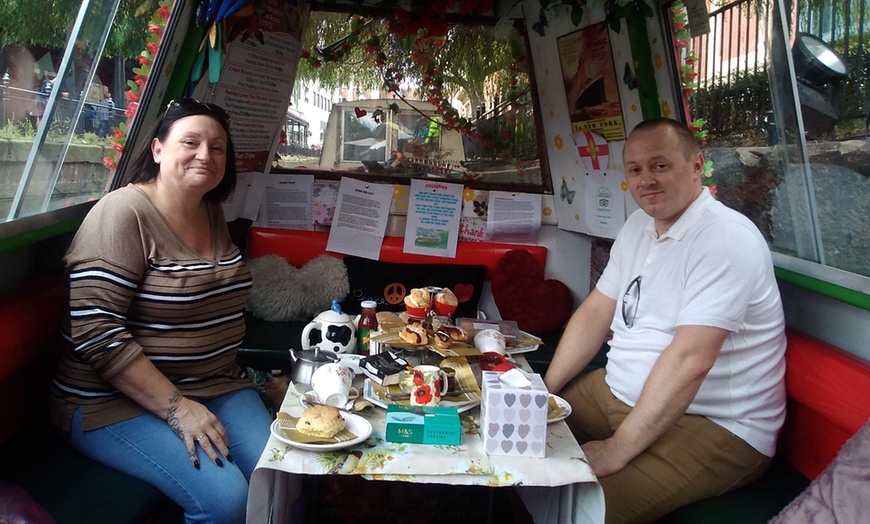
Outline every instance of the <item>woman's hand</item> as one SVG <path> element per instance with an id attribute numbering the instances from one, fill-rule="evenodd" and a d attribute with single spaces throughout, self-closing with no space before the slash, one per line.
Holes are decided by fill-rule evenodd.
<path id="1" fill-rule="evenodd" d="M 229 451 L 226 430 L 217 417 L 201 404 L 183 396 L 176 390 L 171 399 L 166 419 L 168 424 L 184 443 L 188 453 L 189 459 L 194 467 L 199 469 L 200 465 L 195 448 L 198 444 L 216 465 L 223 466 L 221 456 L 232 462 L 232 458 Z"/>

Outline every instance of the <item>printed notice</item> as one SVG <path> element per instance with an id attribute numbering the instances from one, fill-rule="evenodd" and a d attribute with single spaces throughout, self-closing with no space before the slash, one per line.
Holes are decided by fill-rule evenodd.
<path id="1" fill-rule="evenodd" d="M 490 242 L 497 242 L 523 244 L 536 244 L 542 216 L 541 196 L 538 194 L 514 193 L 498 191 L 490 191 L 489 197 L 486 240 Z"/>
<path id="2" fill-rule="evenodd" d="M 348 178 L 342 178 L 339 186 L 337 203 L 326 250 L 378 260 L 386 229 L 387 221 L 394 190 L 392 185 L 371 183 Z"/>
<path id="3" fill-rule="evenodd" d="M 265 195 L 262 201 L 260 211 L 259 224 L 269 227 L 309 230 L 313 230 L 313 224 L 311 220 L 313 175 L 269 174 Z"/>
<path id="4" fill-rule="evenodd" d="M 592 235 L 605 238 L 614 239 L 625 221 L 625 197 L 622 188 L 623 172 L 614 170 L 594 171 L 587 173 L 584 210 L 587 232 Z"/>
<path id="5" fill-rule="evenodd" d="M 411 180 L 407 222 L 405 233 L 404 252 L 452 258 L 456 255 L 459 230 L 463 185 L 424 180 Z"/>
<path id="6" fill-rule="evenodd" d="M 235 188 L 233 192 L 223 203 L 223 208 L 226 220 L 231 221 L 241 218 L 245 218 L 251 220 L 256 220 L 259 210 L 261 200 L 266 188 L 266 181 L 267 177 L 265 174 L 256 172 L 239 172 L 237 175 L 237 180 Z"/>

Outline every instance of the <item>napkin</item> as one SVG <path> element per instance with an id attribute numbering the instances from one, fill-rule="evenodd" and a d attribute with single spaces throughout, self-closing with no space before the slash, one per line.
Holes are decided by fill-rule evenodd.
<path id="1" fill-rule="evenodd" d="M 348 441 L 358 437 L 346 428 L 345 428 L 334 436 L 330 438 L 324 438 L 304 434 L 296 430 L 297 418 L 285 412 L 278 412 L 276 416 L 278 421 L 278 425 L 285 437 L 296 442 L 308 444 L 333 444 Z"/>

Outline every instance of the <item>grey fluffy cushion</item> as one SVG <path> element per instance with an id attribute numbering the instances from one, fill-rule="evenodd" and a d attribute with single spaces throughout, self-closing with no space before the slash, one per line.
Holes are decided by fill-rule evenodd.
<path id="1" fill-rule="evenodd" d="M 300 268 L 295 267 L 282 257 L 277 255 L 267 255 L 247 262 L 253 278 L 252 288 L 246 306 L 254 316 L 271 321 L 310 320 L 323 311 L 329 309 L 333 298 L 341 302 L 349 291 L 347 270 L 342 260 L 324 254 L 314 258 Z"/>

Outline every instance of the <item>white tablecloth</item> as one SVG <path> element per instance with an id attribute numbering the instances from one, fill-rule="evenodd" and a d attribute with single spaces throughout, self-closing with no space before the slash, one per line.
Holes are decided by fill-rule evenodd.
<path id="1" fill-rule="evenodd" d="M 373 425 L 373 433 L 369 439 L 353 447 L 331 452 L 311 452 L 292 447 L 271 436 L 251 478 L 247 509 L 247 522 L 251 524 L 291 522 L 290 508 L 301 493 L 301 475 L 359 475 L 369 479 L 461 485 L 520 486 L 520 495 L 536 523 L 600 523 L 604 521 L 604 501 L 603 492 L 588 464 L 582 451 L 565 423 L 557 422 L 548 425 L 546 458 L 528 458 L 487 455 L 477 431 L 480 409 L 473 409 L 461 415 L 464 434 L 460 446 L 441 446 L 385 442 L 385 410 L 375 407 L 361 413 Z M 291 386 L 281 410 L 291 412 L 299 409 L 299 398 Z"/>

